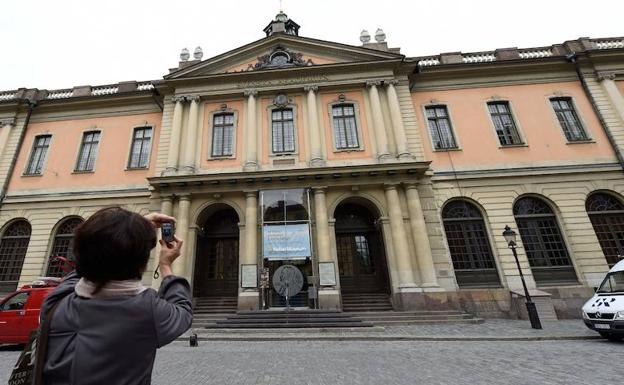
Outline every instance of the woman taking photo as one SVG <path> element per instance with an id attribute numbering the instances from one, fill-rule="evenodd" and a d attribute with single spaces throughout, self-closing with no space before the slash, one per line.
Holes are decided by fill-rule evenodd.
<path id="1" fill-rule="evenodd" d="M 75 230 L 74 251 L 77 267 L 46 299 L 41 310 L 41 323 L 53 307 L 46 358 L 43 368 L 43 383 L 47 385 L 68 384 L 150 384 L 156 349 L 173 341 L 191 327 L 192 309 L 189 285 L 186 279 L 172 275 L 171 265 L 181 252 L 183 241 L 177 238 L 169 243 L 160 240 L 161 248 L 159 265 L 162 281 L 159 292 L 141 285 L 141 278 L 146 269 L 151 250 L 156 246 L 156 229 L 164 222 L 175 222 L 174 218 L 161 214 L 150 214 L 145 217 L 118 207 L 112 207 L 98 211 Z"/>

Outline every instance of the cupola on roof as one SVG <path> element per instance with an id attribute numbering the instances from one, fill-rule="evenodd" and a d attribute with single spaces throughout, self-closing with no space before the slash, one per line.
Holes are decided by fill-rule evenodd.
<path id="1" fill-rule="evenodd" d="M 278 33 L 282 33 L 291 35 L 298 36 L 298 31 L 300 27 L 297 23 L 292 20 L 281 10 L 275 17 L 263 31 L 265 32 L 267 37 Z"/>

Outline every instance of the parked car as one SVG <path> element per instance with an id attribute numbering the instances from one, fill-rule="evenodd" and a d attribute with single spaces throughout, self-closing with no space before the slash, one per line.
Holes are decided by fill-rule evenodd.
<path id="1" fill-rule="evenodd" d="M 621 260 L 612 267 L 601 284 L 597 289 L 593 297 L 582 306 L 583 319 L 586 326 L 591 329 L 599 333 L 603 337 L 613 341 L 618 341 L 624 339 L 624 260 Z"/>
<path id="2" fill-rule="evenodd" d="M 0 300 L 0 344 L 24 344 L 28 342 L 31 333 L 38 328 L 39 324 L 40 309 L 44 299 L 62 280 L 61 278 L 51 277 L 44 277 L 38 279 L 29 285 L 25 285 L 14 292 L 9 294 Z M 59 267 L 66 273 L 74 269 L 74 263 L 63 257 L 52 257 L 50 263 Z"/>

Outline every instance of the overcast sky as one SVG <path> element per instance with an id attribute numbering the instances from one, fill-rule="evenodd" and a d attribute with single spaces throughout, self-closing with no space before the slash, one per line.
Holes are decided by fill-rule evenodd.
<path id="1" fill-rule="evenodd" d="M 98 85 L 130 80 L 149 80 L 162 78 L 170 67 L 176 66 L 181 48 L 186 47 L 191 51 L 198 45 L 203 48 L 205 59 L 261 38 L 263 29 L 279 10 L 279 0 L 168 0 L 0 0 L 0 91 L 24 87 L 46 89 L 68 88 L 78 85 Z M 455 51 L 469 52 L 516 46 L 520 48 L 549 45 L 584 36 L 595 37 L 624 36 L 624 0 L 499 0 L 495 1 L 483 0 L 283 0 L 283 10 L 301 26 L 300 35 L 359 46 L 359 32 L 366 28 L 373 36 L 378 26 L 385 30 L 390 47 L 401 47 L 401 52 L 409 57 Z"/>

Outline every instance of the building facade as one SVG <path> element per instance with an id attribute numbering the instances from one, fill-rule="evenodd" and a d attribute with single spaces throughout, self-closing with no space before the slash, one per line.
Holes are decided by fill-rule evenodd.
<path id="1" fill-rule="evenodd" d="M 377 293 L 387 295 L 396 310 L 455 308 L 486 316 L 517 317 L 521 285 L 514 258 L 501 234 L 507 224 L 518 233 L 520 263 L 530 289 L 560 317 L 576 317 L 581 303 L 588 298 L 624 248 L 624 38 L 580 39 L 546 47 L 408 57 L 388 46 L 380 29 L 373 44 L 363 31 L 359 47 L 298 36 L 299 26 L 281 12 L 265 29 L 266 37 L 204 61 L 200 50 L 182 52 L 180 64 L 160 80 L 58 90 L 23 89 L 0 92 L 0 286 L 5 292 L 43 275 L 59 274 L 49 263 L 50 256 L 71 255 L 72 230 L 97 209 L 116 204 L 141 213 L 159 211 L 177 217 L 177 235 L 185 240 L 185 251 L 173 268 L 191 281 L 195 297 L 236 297 L 239 311 L 284 305 L 270 283 L 276 269 L 285 264 L 297 266 L 304 279 L 298 305 L 341 310 L 345 299 Z M 156 288 L 160 282 L 152 277 L 156 250 L 143 281 Z"/>

